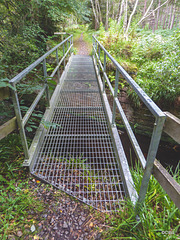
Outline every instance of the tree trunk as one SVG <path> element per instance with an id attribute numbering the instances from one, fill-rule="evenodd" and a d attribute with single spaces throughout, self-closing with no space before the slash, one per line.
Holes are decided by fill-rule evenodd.
<path id="1" fill-rule="evenodd" d="M 153 18 L 152 24 L 152 29 L 154 34 L 155 30 L 155 14 L 153 10 L 152 14 L 153 16 L 152 20 Z"/>
<path id="2" fill-rule="evenodd" d="M 170 29 L 172 29 L 174 24 L 175 16 L 176 8 L 176 4 L 177 0 L 175 0 L 173 8 L 172 21 L 171 22 Z"/>
<path id="3" fill-rule="evenodd" d="M 159 26 L 161 26 L 162 28 L 163 24 L 164 14 L 164 10 L 163 8 L 160 15 Z"/>
<path id="4" fill-rule="evenodd" d="M 121 19 L 123 12 L 124 4 L 124 0 L 122 0 L 121 3 L 120 12 L 119 13 L 119 17 L 117 23 L 120 24 Z"/>
<path id="5" fill-rule="evenodd" d="M 112 18 L 114 21 L 115 17 L 115 3 L 116 2 L 112 1 Z"/>
<path id="6" fill-rule="evenodd" d="M 102 22 L 101 8 L 100 7 L 99 0 L 96 0 L 97 4 L 97 6 L 99 14 L 99 21 Z"/>
<path id="7" fill-rule="evenodd" d="M 169 18 L 170 6 L 168 4 L 167 13 L 166 12 L 167 16 L 165 24 L 165 29 L 169 28 L 168 27 Z"/>
<path id="8" fill-rule="evenodd" d="M 139 24 L 143 21 L 144 21 L 145 18 L 147 18 L 148 12 L 149 12 L 154 1 L 155 0 L 152 0 L 149 6 L 141 19 L 138 23 Z M 151 14 L 150 13 L 150 15 L 151 15 Z"/>
<path id="9" fill-rule="evenodd" d="M 172 17 L 173 11 L 173 4 L 171 3 L 170 11 L 170 15 L 168 25 L 168 29 L 170 29 Z"/>
<path id="10" fill-rule="evenodd" d="M 160 13 L 160 7 L 157 12 L 156 23 L 156 24 L 155 28 L 158 29 L 158 25 Z M 161 0 L 159 0 L 159 2 L 158 6 L 162 5 L 161 4 Z"/>
<path id="11" fill-rule="evenodd" d="M 175 26 L 176 28 L 179 27 L 179 23 L 178 25 L 179 21 L 179 15 L 177 15 L 176 23 Z M 178 7 L 178 11 L 179 13 L 179 9 Z"/>
<path id="12" fill-rule="evenodd" d="M 124 9 L 125 7 L 124 14 L 124 19 L 123 26 L 124 32 L 125 32 L 127 25 L 127 8 L 128 6 L 127 1 L 129 0 L 125 0 L 125 2 Z"/>
<path id="13" fill-rule="evenodd" d="M 95 30 L 97 30 L 99 26 L 99 21 L 95 10 L 93 0 L 91 0 L 92 8 L 94 14 L 95 20 Z"/>
<path id="14" fill-rule="evenodd" d="M 147 0 L 145 0 L 144 4 L 143 15 L 144 16 L 146 11 L 147 5 Z M 146 21 L 143 21 L 142 26 L 144 28 L 146 24 Z"/>
<path id="15" fill-rule="evenodd" d="M 152 13 L 151 11 L 148 15 L 148 13 L 151 7 L 154 0 L 152 0 L 152 1 L 149 6 L 146 12 L 139 22 L 138 21 L 137 25 L 141 23 L 143 21 L 144 21 L 145 18 L 149 17 Z M 157 10 L 169 2 L 171 0 L 166 0 L 168 1 L 165 1 L 162 5 L 157 7 L 157 8 L 153 10 L 153 12 L 157 11 Z"/>
<path id="16" fill-rule="evenodd" d="M 109 12 L 109 0 L 105 0 L 107 1 L 106 4 L 106 17 L 105 28 L 106 32 L 108 30 L 108 26 Z"/>
<path id="17" fill-rule="evenodd" d="M 164 16 L 163 29 L 165 29 L 165 26 L 168 12 L 168 3 L 167 5 Z"/>
<path id="18" fill-rule="evenodd" d="M 139 0 L 136 0 L 133 10 L 129 18 L 127 27 L 125 33 L 126 38 L 128 36 L 128 32 L 132 19 L 132 18 L 135 13 Z"/>

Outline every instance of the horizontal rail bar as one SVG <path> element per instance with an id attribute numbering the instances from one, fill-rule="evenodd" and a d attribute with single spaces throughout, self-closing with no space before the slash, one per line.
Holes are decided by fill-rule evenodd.
<path id="1" fill-rule="evenodd" d="M 65 34 L 69 35 L 71 34 L 64 32 L 54 32 L 54 35 L 67 35 Z"/>
<path id="2" fill-rule="evenodd" d="M 53 52 L 59 47 L 62 45 L 72 37 L 72 35 L 70 36 L 56 46 L 50 50 L 42 56 L 29 66 L 17 75 L 12 79 L 8 82 L 13 83 L 11 82 L 16 83 L 18 82 L 25 76 L 40 63 L 48 56 Z"/>
<path id="3" fill-rule="evenodd" d="M 33 111 L 37 105 L 44 93 L 46 89 L 46 85 L 45 84 L 39 93 L 36 97 L 32 104 L 29 108 L 22 120 L 22 124 L 24 127 L 27 122 Z"/>
<path id="4" fill-rule="evenodd" d="M 163 189 L 164 189 L 171 199 L 180 210 L 180 186 L 167 171 L 157 160 L 155 160 L 153 170 L 153 174 L 157 181 L 159 182 Z"/>
<path id="5" fill-rule="evenodd" d="M 11 119 L 2 125 L 0 127 L 0 140 L 4 138 L 13 131 L 18 128 L 17 124 L 16 117 L 15 117 Z"/>
<path id="6" fill-rule="evenodd" d="M 148 108 L 153 114 L 154 116 L 159 117 L 164 117 L 165 115 L 161 110 L 150 98 L 142 89 L 130 76 L 120 65 L 108 52 L 97 39 L 96 39 L 94 35 L 93 37 L 97 43 L 98 43 L 101 48 L 106 54 L 116 67 L 118 70 L 127 81 L 137 94 Z"/>

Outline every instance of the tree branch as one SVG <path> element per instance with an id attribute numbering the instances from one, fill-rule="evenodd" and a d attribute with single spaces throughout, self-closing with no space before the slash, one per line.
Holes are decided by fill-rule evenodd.
<path id="1" fill-rule="evenodd" d="M 137 24 L 138 25 L 146 18 L 150 16 L 152 13 L 152 12 L 147 15 L 147 14 L 150 9 L 150 7 L 151 7 L 154 0 L 152 0 L 152 1 L 147 10 L 143 17 L 141 19 Z M 153 12 L 157 11 L 157 10 L 169 2 L 171 0 L 166 0 L 163 4 L 157 7 L 157 8 L 153 10 Z"/>

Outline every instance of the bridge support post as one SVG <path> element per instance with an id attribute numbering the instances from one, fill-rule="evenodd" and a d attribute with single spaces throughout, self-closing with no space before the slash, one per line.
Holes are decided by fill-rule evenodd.
<path id="1" fill-rule="evenodd" d="M 56 58 L 57 66 L 59 64 L 58 51 L 58 47 L 56 50 Z M 59 67 L 57 71 L 58 77 L 58 82 L 60 78 L 60 76 Z"/>
<path id="2" fill-rule="evenodd" d="M 28 160 L 29 158 L 29 154 L 27 141 L 24 128 L 21 112 L 17 93 L 16 85 L 12 83 L 11 85 L 13 86 L 14 90 L 10 91 L 12 92 L 12 98 L 15 112 L 16 116 L 19 129 L 20 133 L 20 135 L 22 143 L 25 156 L 25 159 Z"/>
<path id="3" fill-rule="evenodd" d="M 73 46 L 73 35 L 70 39 L 70 47 L 72 45 Z M 72 46 L 70 49 L 70 56 L 71 56 L 73 51 L 73 47 Z"/>
<path id="4" fill-rule="evenodd" d="M 140 208 L 145 199 L 151 174 L 152 174 L 154 163 L 156 156 L 159 144 L 161 137 L 162 132 L 165 120 L 166 117 L 164 116 L 160 117 L 157 117 L 155 122 L 154 125 L 153 133 L 151 139 L 151 141 L 148 153 L 146 164 L 143 177 L 141 184 L 138 201 L 137 201 L 135 209 L 137 213 L 140 211 Z"/>
<path id="5" fill-rule="evenodd" d="M 67 39 L 67 51 L 69 48 L 69 41 Z M 70 53 L 67 53 L 67 58 L 69 54 Z"/>
<path id="6" fill-rule="evenodd" d="M 97 52 L 97 41 L 95 41 L 95 51 L 96 49 L 95 55 L 96 55 Z M 95 56 L 96 66 L 97 64 L 97 60 L 96 56 Z"/>
<path id="7" fill-rule="evenodd" d="M 63 42 L 63 57 L 65 54 L 65 47 Z M 65 70 L 65 58 L 63 61 L 64 68 Z"/>
<path id="8" fill-rule="evenodd" d="M 106 54 L 104 51 L 104 67 L 103 72 L 104 73 L 106 73 Z M 103 73 L 103 75 L 103 94 L 105 91 L 105 77 Z"/>
<path id="9" fill-rule="evenodd" d="M 119 76 L 119 72 L 116 67 L 116 73 L 115 82 L 115 86 L 113 100 L 113 106 L 112 121 L 112 125 L 115 125 L 116 109 L 116 104 L 115 97 L 116 99 L 118 92 L 118 88 Z"/>
<path id="10" fill-rule="evenodd" d="M 98 55 L 100 61 L 100 46 L 98 46 Z M 100 77 L 100 64 L 98 64 L 98 73 Z"/>

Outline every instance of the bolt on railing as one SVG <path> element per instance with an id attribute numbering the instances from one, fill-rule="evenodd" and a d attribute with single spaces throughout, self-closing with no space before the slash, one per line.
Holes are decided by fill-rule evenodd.
<path id="1" fill-rule="evenodd" d="M 166 116 L 159 108 L 147 95 L 140 87 L 130 76 L 100 43 L 94 35 L 93 38 L 93 56 L 95 60 L 96 66 L 98 62 L 98 76 L 100 75 L 99 68 L 101 69 L 103 77 L 103 88 L 102 92 L 106 91 L 105 90 L 105 84 L 107 83 L 113 97 L 113 104 L 112 121 L 111 119 L 112 128 L 115 124 L 115 120 L 116 108 L 120 114 L 126 129 L 128 135 L 137 157 L 141 164 L 144 169 L 144 175 L 141 184 L 138 201 L 137 200 L 136 209 L 138 210 L 140 205 L 144 201 L 145 197 L 148 187 L 149 180 L 152 173 L 153 167 L 159 144 Z M 147 157 L 146 160 L 144 156 L 135 136 L 128 121 L 121 105 L 119 101 L 117 96 L 118 90 L 119 74 L 121 74 L 143 102 L 155 117 L 155 121 L 152 135 Z M 115 83 L 115 87 L 114 90 L 107 75 L 106 71 L 106 67 L 107 57 L 109 58 L 114 65 L 116 70 Z M 101 49 L 104 54 L 104 66 L 101 62 L 100 55 Z"/>
<path id="2" fill-rule="evenodd" d="M 29 66 L 17 75 L 12 79 L 9 82 L 13 88 L 12 93 L 12 98 L 15 112 L 19 129 L 24 152 L 25 156 L 25 160 L 28 160 L 30 155 L 29 152 L 26 135 L 25 132 L 25 126 L 28 120 L 32 114 L 35 108 L 45 92 L 46 92 L 47 105 L 50 107 L 50 97 L 48 83 L 48 78 L 53 78 L 57 71 L 58 75 L 58 80 L 60 80 L 60 75 L 59 68 L 63 61 L 64 67 L 65 69 L 65 60 L 67 56 L 68 58 L 68 53 L 71 53 L 73 46 L 73 36 L 71 35 L 68 37 L 56 46 L 42 56 Z M 23 118 L 22 117 L 19 101 L 17 91 L 16 84 L 37 66 L 42 63 L 43 63 L 44 83 L 43 87 L 42 88 L 29 108 Z M 48 76 L 47 71 L 46 63 L 46 59 L 52 52 L 56 51 L 56 63 L 57 65 L 50 76 Z M 58 49 L 62 46 L 63 48 L 63 56 L 59 62 L 58 52 Z M 65 45 L 67 42 L 67 50 L 65 53 Z"/>

